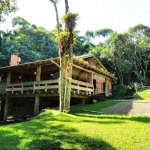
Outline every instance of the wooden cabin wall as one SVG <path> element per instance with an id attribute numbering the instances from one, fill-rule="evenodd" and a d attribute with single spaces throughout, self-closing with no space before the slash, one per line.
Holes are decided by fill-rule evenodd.
<path id="1" fill-rule="evenodd" d="M 84 82 L 91 83 L 92 73 L 79 69 L 75 67 L 73 67 L 72 74 L 72 78 L 76 80 L 83 81 Z"/>
<path id="2" fill-rule="evenodd" d="M 95 92 L 96 95 L 101 94 L 105 92 L 105 78 L 100 76 L 101 75 L 94 74 L 93 79 L 94 84 Z"/>
<path id="3" fill-rule="evenodd" d="M 112 94 L 111 92 L 112 88 L 112 81 L 108 79 L 105 80 L 106 83 L 105 87 L 106 85 L 105 90 L 106 96 L 108 96 Z"/>

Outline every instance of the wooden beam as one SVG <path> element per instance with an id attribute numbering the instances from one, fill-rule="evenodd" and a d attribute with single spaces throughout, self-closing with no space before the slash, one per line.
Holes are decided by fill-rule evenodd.
<path id="1" fill-rule="evenodd" d="M 3 122 L 6 123 L 7 121 L 8 108 L 8 97 L 6 95 L 5 100 L 4 109 L 4 113 Z"/>
<path id="2" fill-rule="evenodd" d="M 109 79 L 105 78 L 105 96 L 108 96 L 108 92 L 107 85 L 107 80 Z"/>
<path id="3" fill-rule="evenodd" d="M 85 99 L 82 99 L 82 104 L 85 104 Z"/>
<path id="4" fill-rule="evenodd" d="M 34 116 L 38 115 L 39 111 L 39 97 L 38 93 L 36 93 L 35 98 L 34 111 Z"/>
<path id="5" fill-rule="evenodd" d="M 11 76 L 11 71 L 9 71 L 7 75 L 7 84 L 10 84 Z"/>
<path id="6" fill-rule="evenodd" d="M 0 121 L 3 121 L 4 115 L 4 111 L 5 101 L 3 100 L 1 100 L 1 106 L 0 117 Z"/>
<path id="7" fill-rule="evenodd" d="M 77 65 L 73 64 L 74 67 L 79 69 L 82 70 L 86 71 L 87 72 L 95 74 L 108 79 L 109 80 L 111 80 L 111 78 L 106 75 L 104 75 L 100 73 L 98 73 L 94 71 L 89 70 Z M 93 75 L 93 77 L 94 77 L 94 76 Z"/>
<path id="8" fill-rule="evenodd" d="M 93 78 L 94 78 L 95 80 L 94 75 L 102 76 L 100 77 L 107 78 L 109 80 L 110 80 L 112 79 L 108 77 L 99 73 L 94 72 Z"/>
<path id="9" fill-rule="evenodd" d="M 41 71 L 41 66 L 37 66 L 36 81 L 40 81 Z"/>
<path id="10" fill-rule="evenodd" d="M 60 65 L 55 61 L 51 58 L 48 60 L 50 61 L 54 64 L 59 68 L 60 68 Z"/>
<path id="11" fill-rule="evenodd" d="M 73 68 L 74 67 L 87 72 L 91 72 L 90 73 L 94 71 L 91 71 L 80 66 L 73 64 Z"/>

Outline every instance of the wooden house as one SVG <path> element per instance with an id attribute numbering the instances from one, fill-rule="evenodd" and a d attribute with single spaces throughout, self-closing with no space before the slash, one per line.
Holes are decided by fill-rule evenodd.
<path id="1" fill-rule="evenodd" d="M 9 115 L 9 114 L 13 114 L 13 118 L 17 118 L 29 115 L 37 115 L 38 111 L 45 108 L 59 105 L 59 69 L 53 62 L 59 63 L 59 58 L 56 58 L 43 60 L 21 64 L 17 64 L 17 59 L 15 55 L 11 57 L 14 57 L 15 61 L 13 59 L 10 66 L 2 67 L 0 69 L 0 118 L 1 121 L 6 121 Z M 105 94 L 107 96 L 111 95 L 112 84 L 116 78 L 107 71 L 107 70 L 101 63 L 94 55 L 90 54 L 91 55 L 86 55 L 80 56 L 73 58 L 72 84 L 71 91 L 71 104 L 76 98 L 79 101 L 84 102 L 92 96 L 101 94 Z"/>

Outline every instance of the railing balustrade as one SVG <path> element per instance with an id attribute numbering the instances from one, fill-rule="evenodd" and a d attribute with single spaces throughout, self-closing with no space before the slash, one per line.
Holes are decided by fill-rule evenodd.
<path id="1" fill-rule="evenodd" d="M 27 93 L 44 92 L 59 92 L 59 79 L 54 79 L 56 80 L 48 80 L 42 81 L 36 82 L 38 81 L 32 82 L 19 83 L 5 84 L 0 84 L 0 94 L 6 94 L 23 93 Z M 93 88 L 93 84 L 87 83 L 88 82 L 83 82 L 78 80 L 74 80 L 73 78 L 72 83 L 71 90 L 73 93 L 80 94 L 90 95 L 93 94 L 94 89 Z"/>

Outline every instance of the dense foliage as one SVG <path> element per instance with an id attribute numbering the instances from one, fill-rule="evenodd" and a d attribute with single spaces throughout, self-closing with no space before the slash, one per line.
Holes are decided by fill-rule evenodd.
<path id="1" fill-rule="evenodd" d="M 107 39 L 102 43 L 97 44 L 90 52 L 96 54 L 102 62 L 110 72 L 115 74 L 118 78 L 118 83 L 123 84 L 132 84 L 135 82 L 143 82 L 144 84 L 148 84 L 149 82 L 149 78 L 150 74 L 148 69 L 150 64 L 150 34 L 150 28 L 147 26 L 140 24 L 130 28 L 129 29 L 126 33 L 118 33 L 108 29 L 102 29 L 101 32 L 99 31 L 100 34 L 97 34 L 97 31 L 93 32 L 92 31 L 89 37 L 89 33 L 91 32 L 87 33 L 88 37 L 93 38 L 101 35 L 102 37 L 106 37 L 107 35 Z"/>
<path id="2" fill-rule="evenodd" d="M 95 55 L 104 65 L 108 70 L 110 72 L 115 75 L 118 79 L 117 83 L 123 84 L 130 85 L 137 81 L 138 83 L 142 82 L 145 84 L 149 85 L 150 80 L 149 79 L 150 73 L 148 69 L 150 65 L 150 27 L 140 24 L 130 28 L 126 33 L 119 33 L 115 32 L 110 29 L 102 29 L 94 31 L 87 31 L 84 36 L 80 34 L 79 30 L 75 32 L 77 36 L 76 42 L 76 46 L 73 47 L 73 51 L 74 55 L 79 55 L 91 53 Z M 22 60 L 21 63 L 27 62 L 54 57 L 58 57 L 58 46 L 56 37 L 57 33 L 56 30 L 48 31 L 41 27 L 37 27 L 36 25 L 32 25 L 21 17 L 13 18 L 12 25 L 15 30 L 5 32 L 0 30 L 0 66 L 4 66 L 9 65 L 10 57 L 11 53 L 17 53 Z M 94 40 L 99 41 L 103 41 L 95 44 Z"/>
<path id="3" fill-rule="evenodd" d="M 37 60 L 44 59 L 57 56 L 58 52 L 57 44 L 55 38 L 55 33 L 52 31 L 50 32 L 41 27 L 38 27 L 29 23 L 25 20 L 23 18 L 17 17 L 18 18 L 14 18 L 12 22 L 13 27 L 15 28 L 14 31 L 2 32 L 1 30 L 1 45 L 0 54 L 1 66 L 9 65 L 10 57 L 12 53 L 14 53 L 18 54 L 22 61 L 20 62 L 22 63 L 29 62 Z"/>
<path id="4" fill-rule="evenodd" d="M 29 62 L 48 58 L 53 57 L 57 57 L 58 55 L 58 46 L 56 37 L 57 33 L 56 30 L 48 31 L 41 27 L 37 27 L 36 25 L 31 24 L 22 18 L 21 17 L 17 17 L 12 20 L 12 25 L 15 29 L 13 31 L 9 31 L 3 32 L 5 31 L 0 31 L 0 66 L 8 66 L 10 61 L 10 55 L 14 53 L 18 54 L 21 59 L 21 63 Z M 77 45 L 78 46 L 74 47 L 74 51 L 75 55 L 79 55 L 83 54 L 85 49 L 85 53 L 87 53 L 90 45 L 87 44 L 85 38 L 81 36 L 77 36 Z"/>

